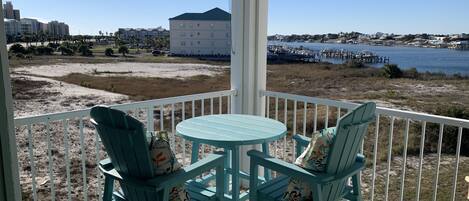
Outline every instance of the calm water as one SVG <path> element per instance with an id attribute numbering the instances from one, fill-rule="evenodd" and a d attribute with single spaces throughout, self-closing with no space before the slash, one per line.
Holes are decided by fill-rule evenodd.
<path id="1" fill-rule="evenodd" d="M 390 63 L 398 64 L 400 68 L 405 69 L 415 67 L 420 72 L 430 71 L 431 72 L 444 72 L 450 74 L 459 73 L 469 75 L 469 51 L 460 51 L 448 49 L 423 48 L 411 47 L 399 47 L 377 46 L 350 44 L 340 44 L 318 43 L 296 43 L 274 42 L 269 42 L 269 44 L 286 45 L 294 47 L 303 46 L 310 49 L 318 51 L 324 49 L 343 49 L 351 51 L 370 51 L 380 56 L 390 57 Z M 342 61 L 330 61 L 334 63 L 342 63 Z M 380 67 L 384 64 L 377 64 L 376 67 Z"/>

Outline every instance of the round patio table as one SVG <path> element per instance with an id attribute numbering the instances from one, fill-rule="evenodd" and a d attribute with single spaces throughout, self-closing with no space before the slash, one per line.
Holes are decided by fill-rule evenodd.
<path id="1" fill-rule="evenodd" d="M 228 193 L 228 174 L 231 173 L 232 177 L 232 182 L 231 199 L 237 201 L 240 199 L 240 185 L 239 181 L 240 177 L 239 164 L 239 147 L 243 145 L 249 145 L 262 144 L 262 148 L 265 153 L 269 153 L 269 148 L 268 143 L 282 138 L 287 132 L 286 126 L 281 122 L 271 119 L 258 116 L 234 114 L 223 114 L 219 115 L 210 115 L 197 117 L 182 121 L 176 127 L 176 132 L 185 139 L 192 141 L 192 148 L 191 163 L 197 162 L 198 158 L 199 144 L 207 144 L 217 147 L 224 148 L 225 152 L 231 152 L 231 168 L 229 162 L 229 157 L 225 157 L 225 166 L 227 174 L 225 174 L 225 193 Z M 266 171 L 265 179 L 269 180 L 270 175 Z M 247 197 L 245 193 L 242 198 Z"/>

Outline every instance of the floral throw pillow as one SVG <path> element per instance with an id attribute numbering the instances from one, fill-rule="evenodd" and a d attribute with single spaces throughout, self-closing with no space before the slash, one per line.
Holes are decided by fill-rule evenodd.
<path id="1" fill-rule="evenodd" d="M 156 175 L 160 175 L 169 174 L 178 170 L 183 166 L 178 162 L 178 161 L 171 149 L 169 141 L 168 133 L 165 131 L 160 131 L 155 134 L 151 139 L 150 146 L 150 154 L 153 164 L 153 170 Z M 188 194 L 183 185 L 173 187 L 170 192 L 170 197 L 169 195 L 171 201 L 189 201 L 190 199 Z"/>
<path id="2" fill-rule="evenodd" d="M 314 133 L 308 146 L 300 156 L 296 159 L 295 164 L 305 169 L 320 172 L 325 171 L 326 167 L 329 150 L 332 145 L 334 139 L 335 131 L 335 127 L 330 127 L 332 128 L 327 128 L 319 131 L 319 132 Z"/>
<path id="3" fill-rule="evenodd" d="M 335 127 L 330 127 L 314 133 L 308 146 L 300 156 L 296 159 L 295 164 L 305 169 L 318 172 L 322 172 L 326 170 L 328 154 L 333 142 L 335 134 Z M 301 180 L 295 179 L 290 179 L 287 189 L 283 196 L 282 201 L 308 201 L 312 200 L 313 193 L 309 184 L 301 182 Z"/>

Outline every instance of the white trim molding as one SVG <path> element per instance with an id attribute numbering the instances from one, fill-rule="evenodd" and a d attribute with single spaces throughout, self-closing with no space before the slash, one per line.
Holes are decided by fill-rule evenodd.
<path id="1" fill-rule="evenodd" d="M 0 158 L 0 200 L 17 201 L 21 200 L 21 194 L 19 182 L 19 177 L 15 135 L 14 128 L 13 105 L 11 85 L 9 73 L 9 66 L 4 25 L 4 21 L 1 19 L 0 26 L 0 71 L 1 75 L 0 79 L 0 149 L 1 153 Z M 3 16 L 3 10 L 0 8 L 0 16 Z M 2 1 L 0 0 L 0 4 L 3 5 Z"/>

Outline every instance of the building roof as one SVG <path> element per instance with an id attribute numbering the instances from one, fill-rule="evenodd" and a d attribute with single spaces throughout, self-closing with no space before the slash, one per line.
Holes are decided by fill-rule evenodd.
<path id="1" fill-rule="evenodd" d="M 231 19 L 231 14 L 219 8 L 215 8 L 210 10 L 203 13 L 185 13 L 169 19 L 170 20 L 201 20 L 220 21 L 230 21 Z"/>

